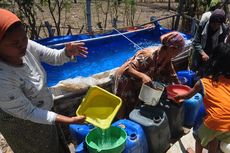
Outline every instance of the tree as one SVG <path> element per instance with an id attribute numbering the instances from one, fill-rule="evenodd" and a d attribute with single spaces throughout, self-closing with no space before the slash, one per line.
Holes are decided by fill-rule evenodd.
<path id="1" fill-rule="evenodd" d="M 30 39 L 38 39 L 39 35 L 39 30 L 37 26 L 36 15 L 35 7 L 36 7 L 34 0 L 15 0 L 15 1 L 18 6 L 19 15 L 21 19 L 25 19 L 27 21 L 28 25 L 27 27 L 30 31 Z"/>
<path id="2" fill-rule="evenodd" d="M 112 27 L 117 28 L 117 24 L 118 18 L 119 17 L 118 12 L 121 2 L 121 0 L 113 0 L 113 2 L 111 6 L 111 14 L 110 12 L 112 21 Z"/>
<path id="3" fill-rule="evenodd" d="M 129 25 L 133 26 L 134 24 L 135 15 L 136 11 L 136 1 L 134 0 L 124 0 L 125 5 L 124 14 L 124 18 L 126 18 L 126 26 L 130 26 Z"/>
<path id="4" fill-rule="evenodd" d="M 43 5 L 47 5 L 51 15 L 54 22 L 57 33 L 57 35 L 61 35 L 61 28 L 60 30 L 61 23 L 62 11 L 65 10 L 65 11 L 68 10 L 69 12 L 72 1 L 70 0 L 40 0 L 40 3 Z"/>

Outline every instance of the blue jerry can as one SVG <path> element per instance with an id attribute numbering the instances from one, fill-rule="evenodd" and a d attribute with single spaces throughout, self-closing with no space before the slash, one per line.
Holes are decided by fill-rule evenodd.
<path id="1" fill-rule="evenodd" d="M 88 153 L 87 148 L 85 145 L 85 142 L 82 142 L 78 145 L 77 146 L 75 150 L 75 153 Z"/>
<path id="2" fill-rule="evenodd" d="M 91 124 L 70 124 L 69 127 L 69 129 L 74 138 L 74 140 L 75 138 L 78 144 L 79 144 L 83 142 L 84 140 L 85 142 L 85 139 L 86 135 L 95 127 Z"/>
<path id="3" fill-rule="evenodd" d="M 188 127 L 192 127 L 194 124 L 197 114 L 202 103 L 202 97 L 200 93 L 196 93 L 198 94 L 195 94 L 192 98 L 188 99 L 187 98 L 184 102 L 184 108 L 185 112 L 184 119 L 184 125 Z"/>
<path id="4" fill-rule="evenodd" d="M 199 110 L 196 116 L 193 127 L 193 130 L 197 130 L 203 121 L 203 119 L 206 115 L 206 111 L 203 103 L 203 100 L 200 106 Z"/>
<path id="5" fill-rule="evenodd" d="M 183 71 L 178 71 L 177 74 L 178 78 L 182 81 L 182 84 L 185 84 L 191 87 L 193 87 L 196 75 L 195 72 L 194 72 L 190 70 L 181 70 Z"/>
<path id="6" fill-rule="evenodd" d="M 124 151 L 122 152 L 125 153 L 148 153 L 148 146 L 146 138 L 144 132 L 142 128 L 139 124 L 136 123 L 126 119 L 121 119 L 123 120 L 118 120 L 118 121 L 112 124 L 112 126 L 117 126 L 122 128 L 126 131 L 127 135 L 126 146 Z"/>

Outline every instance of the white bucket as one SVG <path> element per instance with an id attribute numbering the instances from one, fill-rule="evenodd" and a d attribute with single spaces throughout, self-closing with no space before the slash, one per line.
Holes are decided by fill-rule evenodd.
<path id="1" fill-rule="evenodd" d="M 152 82 L 152 84 L 153 88 L 148 86 L 149 85 L 143 84 L 142 85 L 139 95 L 139 99 L 143 101 L 145 104 L 153 106 L 157 105 L 159 101 L 164 90 L 164 86 L 161 84 L 157 82 Z"/>
<path id="2" fill-rule="evenodd" d="M 220 144 L 220 148 L 223 153 L 230 153 L 230 144 L 224 143 L 226 142 L 221 142 Z"/>

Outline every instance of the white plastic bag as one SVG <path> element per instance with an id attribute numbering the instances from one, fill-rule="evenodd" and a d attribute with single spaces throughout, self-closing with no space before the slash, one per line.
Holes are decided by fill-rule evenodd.
<path id="1" fill-rule="evenodd" d="M 97 85 L 97 79 L 90 77 L 76 77 L 78 78 L 71 79 L 67 79 L 59 82 L 58 86 L 64 90 L 69 91 L 82 91 L 87 90 L 89 86 L 92 86 Z"/>

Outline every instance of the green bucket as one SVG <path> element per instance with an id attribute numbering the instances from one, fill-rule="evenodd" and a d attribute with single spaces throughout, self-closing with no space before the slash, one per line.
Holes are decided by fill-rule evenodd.
<path id="1" fill-rule="evenodd" d="M 89 153 L 121 153 L 125 148 L 126 140 L 127 136 L 126 132 L 122 129 L 118 127 L 117 127 L 112 126 L 107 129 L 103 130 L 99 128 L 96 128 L 89 132 L 85 139 Z"/>

